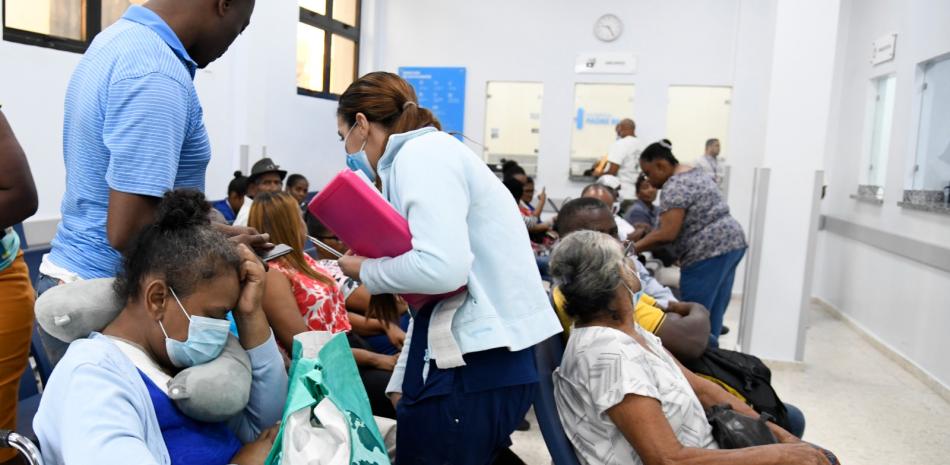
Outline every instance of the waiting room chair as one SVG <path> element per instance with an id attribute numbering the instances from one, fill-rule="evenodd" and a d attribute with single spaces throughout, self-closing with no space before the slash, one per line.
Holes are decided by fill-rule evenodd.
<path id="1" fill-rule="evenodd" d="M 28 465 L 43 465 L 43 460 L 38 448 L 35 445 L 33 441 L 14 431 L 0 430 L 0 448 L 15 448 L 22 456 Z"/>
<path id="2" fill-rule="evenodd" d="M 552 376 L 554 370 L 559 367 L 564 350 L 563 335 L 559 333 L 534 346 L 534 355 L 540 379 L 534 402 L 535 411 L 544 440 L 555 465 L 580 465 L 574 450 L 563 429 L 556 406 Z"/>

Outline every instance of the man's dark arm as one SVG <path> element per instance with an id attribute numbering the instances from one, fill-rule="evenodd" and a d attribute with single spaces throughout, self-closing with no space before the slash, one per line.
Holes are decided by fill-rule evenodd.
<path id="1" fill-rule="evenodd" d="M 112 247 L 121 252 L 125 251 L 127 247 L 131 245 L 132 240 L 145 226 L 154 222 L 156 210 L 160 200 L 159 198 L 121 192 L 110 189 L 106 229 L 108 241 Z"/>
<path id="2" fill-rule="evenodd" d="M 697 358 L 704 352 L 708 343 L 710 331 L 709 313 L 701 304 L 693 303 L 684 303 L 689 306 L 689 311 L 685 316 L 675 312 L 667 312 L 664 321 L 655 333 L 661 340 L 663 345 L 679 360 L 689 360 Z"/>
<path id="3" fill-rule="evenodd" d="M 111 246 L 122 253 L 131 243 L 132 239 L 146 226 L 154 221 L 155 213 L 160 200 L 159 198 L 110 190 L 108 214 L 107 219 L 107 237 Z M 221 224 L 212 225 L 236 243 L 243 243 L 257 250 L 270 250 L 274 245 L 268 242 L 270 236 L 260 234 L 252 228 L 240 227 Z"/>
<path id="4" fill-rule="evenodd" d="M 0 168 L 0 212 L 0 230 L 7 228 L 23 221 L 35 213 L 38 206 L 37 194 L 34 182 L 25 154 L 3 114 L 0 111 Z"/>

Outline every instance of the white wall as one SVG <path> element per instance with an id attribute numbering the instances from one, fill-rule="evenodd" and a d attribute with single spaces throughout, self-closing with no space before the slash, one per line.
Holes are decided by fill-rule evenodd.
<path id="1" fill-rule="evenodd" d="M 775 44 L 772 53 L 773 63 L 768 105 L 764 163 L 771 171 L 761 238 L 761 249 L 755 298 L 755 311 L 750 344 L 743 346 L 757 355 L 778 360 L 802 360 L 804 337 L 801 317 L 810 299 L 810 270 L 817 218 L 815 172 L 821 170 L 830 114 L 836 49 L 832 46 L 838 38 L 840 5 L 839 0 L 779 0 L 776 16 Z M 802 33 L 801 24 L 809 24 L 807 33 Z"/>
<path id="2" fill-rule="evenodd" d="M 905 180 L 912 170 L 917 118 L 916 65 L 920 62 L 950 51 L 950 30 L 945 26 L 950 14 L 950 3 L 940 0 L 843 0 L 849 19 L 841 47 L 846 51 L 839 59 L 837 80 L 841 82 L 835 97 L 840 114 L 829 125 L 829 142 L 825 160 L 828 195 L 823 203 L 822 212 L 855 223 L 946 247 L 950 246 L 950 216 L 901 209 L 896 203 L 901 200 Z M 946 357 L 950 350 L 950 340 L 945 336 L 950 324 L 950 274 L 827 232 L 820 233 L 813 293 L 838 308 L 883 341 L 946 385 L 950 385 L 950 364 Z M 897 73 L 897 87 L 885 190 L 885 203 L 881 206 L 857 202 L 847 197 L 856 191 L 860 173 L 867 85 L 870 79 L 888 73 Z M 872 40 L 892 32 L 898 32 L 897 53 L 895 61 L 876 66 L 869 64 Z"/>
<path id="3" fill-rule="evenodd" d="M 726 155 L 733 166 L 730 200 L 737 218 L 746 225 L 752 168 L 761 158 L 762 103 L 766 94 L 774 1 L 733 0 L 710 2 L 639 0 L 633 2 L 614 0 L 592 3 L 535 0 L 518 2 L 440 2 L 433 0 L 364 1 L 361 73 L 378 69 L 394 70 L 405 65 L 464 66 L 468 68 L 465 134 L 479 141 L 484 135 L 484 89 L 488 80 L 541 81 L 545 84 L 541 129 L 540 183 L 547 186 L 550 197 L 576 196 L 583 185 L 567 181 L 574 82 L 630 82 L 638 85 L 634 116 L 645 141 L 665 136 L 667 87 L 671 85 L 723 85 L 735 87 L 730 138 L 735 149 Z M 233 171 L 239 167 L 239 146 L 249 145 L 252 164 L 266 145 L 268 154 L 290 171 L 304 173 L 316 190 L 343 166 L 343 152 L 335 133 L 335 102 L 296 95 L 294 49 L 298 9 L 293 2 L 258 2 L 250 27 L 223 58 L 198 73 L 195 83 L 203 105 L 214 154 L 208 168 L 207 191 L 210 198 L 222 198 Z M 66 84 L 81 55 L 0 41 L 0 67 L 17 72 L 0 72 L 0 101 L 27 151 L 41 195 L 39 213 L 27 223 L 53 223 L 58 218 L 64 175 L 61 150 L 62 110 Z M 576 54 L 593 51 L 632 51 L 639 56 L 639 72 L 631 76 L 579 76 L 572 73 Z M 594 39 L 592 31 L 595 19 L 606 12 L 618 14 L 625 23 L 625 33 L 616 43 L 604 44 Z"/>
<path id="4" fill-rule="evenodd" d="M 250 165 L 259 158 L 265 145 L 269 156 L 288 171 L 302 173 L 310 179 L 312 189 L 319 188 L 344 166 L 344 153 L 336 135 L 335 102 L 297 95 L 295 79 L 296 28 L 298 17 L 296 2 L 258 2 L 250 26 L 224 57 L 197 73 L 195 84 L 203 105 L 213 153 L 208 169 L 206 187 L 209 198 L 223 198 L 234 170 L 239 169 L 239 146 L 250 146 Z M 0 102 L 28 156 L 40 196 L 39 212 L 27 222 L 28 235 L 33 231 L 32 243 L 49 241 L 50 226 L 59 218 L 60 201 L 65 189 L 62 150 L 63 103 L 69 78 L 82 55 L 0 41 Z"/>
<path id="5" fill-rule="evenodd" d="M 746 125 L 754 125 L 749 114 L 761 108 L 754 98 L 762 92 L 742 87 L 758 88 L 760 72 L 750 70 L 756 65 L 745 61 L 742 72 L 752 77 L 749 82 L 737 83 L 737 38 L 740 18 L 763 25 L 746 24 L 740 31 L 753 44 L 770 43 L 769 18 L 771 2 L 721 1 L 714 2 L 639 0 L 608 0 L 593 2 L 526 0 L 522 1 L 486 0 L 475 2 L 449 2 L 434 0 L 398 0 L 374 3 L 378 24 L 373 42 L 375 54 L 364 62 L 364 70 L 377 69 L 396 71 L 399 66 L 463 66 L 467 68 L 465 134 L 479 141 L 484 135 L 485 82 L 493 80 L 544 82 L 544 100 L 542 109 L 539 184 L 547 187 L 549 197 L 577 196 L 582 185 L 568 181 L 570 141 L 574 98 L 573 86 L 577 82 L 610 82 L 633 83 L 637 86 L 633 114 L 640 137 L 649 142 L 665 136 L 667 91 L 669 85 L 712 85 L 735 86 L 737 100 L 732 119 Z M 576 75 L 572 70 L 578 53 L 602 51 L 634 52 L 638 58 L 638 72 L 634 75 Z M 594 21 L 604 13 L 614 13 L 624 21 L 624 34 L 614 43 L 601 43 L 592 35 Z M 755 45 L 741 48 L 746 58 L 758 58 Z M 761 145 L 752 149 L 753 142 L 739 149 L 761 154 Z M 750 157 L 736 154 L 734 159 L 745 161 Z M 742 204 L 741 210 L 748 210 L 748 196 Z M 740 4 L 752 6 L 740 13 Z"/>
<path id="6" fill-rule="evenodd" d="M 55 219 L 59 217 L 59 202 L 65 190 L 65 172 L 62 154 L 63 105 L 69 76 L 81 57 L 76 54 L 0 41 L 0 104 L 20 143 L 26 151 L 40 198 L 38 212 L 30 221 Z"/>

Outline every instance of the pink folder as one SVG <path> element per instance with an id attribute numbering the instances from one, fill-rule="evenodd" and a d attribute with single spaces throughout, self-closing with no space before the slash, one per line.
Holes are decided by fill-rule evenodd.
<path id="1" fill-rule="evenodd" d="M 386 201 L 378 191 L 353 171 L 347 169 L 341 172 L 328 183 L 311 201 L 308 206 L 309 211 L 326 226 L 356 254 L 370 258 L 397 257 L 412 249 L 412 238 L 408 223 L 394 207 Z M 412 308 L 417 310 L 429 304 L 459 293 L 465 290 L 464 286 L 458 290 L 442 295 L 408 294 L 401 295 Z"/>

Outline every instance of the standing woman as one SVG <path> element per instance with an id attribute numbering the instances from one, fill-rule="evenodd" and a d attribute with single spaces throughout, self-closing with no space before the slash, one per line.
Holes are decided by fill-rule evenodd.
<path id="1" fill-rule="evenodd" d="M 32 175 L 25 155 L 6 119 L 0 111 L 0 167 L 0 223 L 0 429 L 16 429 L 17 392 L 19 381 L 27 364 L 32 330 L 34 295 L 18 236 L 12 227 L 34 214 L 37 208 L 37 195 Z M 5 464 L 17 455 L 14 449 L 0 449 L 0 464 Z"/>
<path id="2" fill-rule="evenodd" d="M 452 292 L 467 284 L 467 295 L 416 309 L 399 361 L 387 391 L 397 404 L 397 463 L 490 464 L 498 453 L 510 444 L 509 436 L 523 418 L 532 401 L 538 377 L 531 347 L 561 330 L 544 291 L 523 221 L 511 195 L 481 160 L 456 139 L 443 132 L 431 112 L 418 106 L 415 92 L 407 82 L 393 73 L 373 72 L 353 82 L 339 99 L 338 126 L 350 167 L 364 172 L 380 189 L 385 198 L 409 221 L 413 249 L 397 257 L 373 259 L 350 255 L 341 258 L 339 263 L 346 276 L 360 280 L 372 295 L 410 293 L 437 295 Z"/>
<path id="3" fill-rule="evenodd" d="M 667 142 L 661 141 L 652 144 L 641 153 L 639 163 L 651 184 L 663 191 L 659 211 L 659 226 L 634 244 L 638 253 L 652 250 L 672 242 L 681 265 L 680 286 L 683 300 L 702 304 L 709 309 L 711 326 L 710 345 L 718 348 L 718 337 L 721 331 L 723 317 L 731 297 L 736 268 L 743 256 L 747 246 L 742 228 L 732 216 L 714 180 L 701 170 L 678 162 Z"/>

